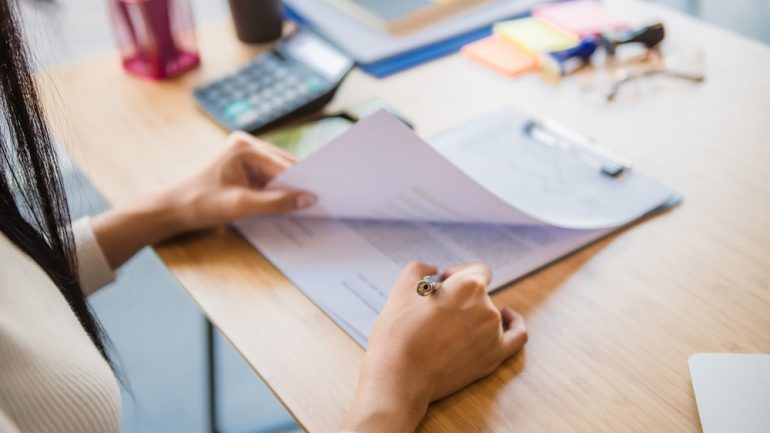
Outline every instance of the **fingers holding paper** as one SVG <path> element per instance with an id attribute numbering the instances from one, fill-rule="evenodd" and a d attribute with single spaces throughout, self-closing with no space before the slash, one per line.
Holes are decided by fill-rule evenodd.
<path id="1" fill-rule="evenodd" d="M 180 184 L 168 195 L 168 203 L 174 203 L 183 216 L 185 230 L 193 230 L 227 223 L 234 220 L 253 216 L 283 214 L 307 207 L 313 204 L 316 199 L 311 192 L 287 189 L 263 189 L 272 179 L 295 163 L 294 157 L 279 148 L 243 132 L 235 132 L 228 137 L 226 149 L 203 170 L 188 180 Z"/>
<path id="2" fill-rule="evenodd" d="M 225 181 L 255 188 L 262 188 L 276 176 L 296 162 L 295 158 L 283 149 L 258 139 L 242 131 L 236 131 L 227 138 L 227 148 L 220 158 L 226 163 L 222 173 Z"/>
<path id="3" fill-rule="evenodd" d="M 161 190 L 132 204 L 114 208 L 93 218 L 92 225 L 100 246 L 111 266 L 116 269 L 143 247 L 160 242 L 184 232 L 219 226 L 238 219 L 261 215 L 271 215 L 289 213 L 312 205 L 317 198 L 310 192 L 290 189 L 265 189 L 266 185 L 276 176 L 296 162 L 293 157 L 281 149 L 242 132 L 230 134 L 226 148 L 201 170 L 166 190 Z"/>

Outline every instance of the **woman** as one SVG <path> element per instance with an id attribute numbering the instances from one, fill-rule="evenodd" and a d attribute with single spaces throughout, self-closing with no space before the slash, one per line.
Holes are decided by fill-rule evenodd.
<path id="1" fill-rule="evenodd" d="M 85 298 L 111 279 L 114 271 L 142 247 L 162 241 L 183 232 L 222 225 L 231 220 L 248 216 L 286 213 L 314 203 L 313 195 L 302 191 L 268 191 L 261 189 L 270 179 L 295 161 L 281 150 L 241 132 L 230 136 L 227 149 L 202 172 L 173 188 L 128 206 L 71 224 L 55 152 L 37 99 L 13 4 L 8 0 L 0 0 L 0 99 L 4 116 L 0 128 L 0 292 L 0 432 L 117 432 L 119 424 L 120 394 L 105 346 L 106 339 Z M 436 273 L 436 267 L 414 262 L 403 270 L 372 333 L 354 401 L 340 428 L 349 432 L 414 431 L 431 403 L 490 373 L 527 341 L 523 319 L 509 308 L 496 309 L 485 291 L 491 277 L 488 266 L 477 264 L 455 266 L 445 271 L 442 289 L 425 299 L 415 295 L 414 286 L 422 276 Z"/>

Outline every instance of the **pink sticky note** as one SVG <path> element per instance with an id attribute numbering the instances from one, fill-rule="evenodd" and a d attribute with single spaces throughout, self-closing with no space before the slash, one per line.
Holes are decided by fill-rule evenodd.
<path id="1" fill-rule="evenodd" d="M 567 31 L 582 36 L 601 33 L 610 30 L 621 30 L 629 27 L 628 22 L 616 15 L 601 3 L 591 0 L 577 0 L 567 2 L 544 5 L 534 8 L 533 12 L 535 16 Z"/>

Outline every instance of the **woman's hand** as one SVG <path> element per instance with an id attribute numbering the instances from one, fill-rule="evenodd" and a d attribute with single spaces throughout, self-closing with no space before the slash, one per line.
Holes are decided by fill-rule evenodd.
<path id="1" fill-rule="evenodd" d="M 92 219 L 92 225 L 97 239 L 111 266 L 116 269 L 144 246 L 156 243 L 184 232 L 222 225 L 236 219 L 259 215 L 268 215 L 286 213 L 312 205 L 316 197 L 307 192 L 291 190 L 267 190 L 263 189 L 271 179 L 294 163 L 295 159 L 283 150 L 243 132 L 235 132 L 228 137 L 226 149 L 200 172 L 170 189 L 130 206 L 110 210 Z"/>
<path id="2" fill-rule="evenodd" d="M 372 332 L 366 357 L 362 368 L 355 400 L 343 425 L 343 429 L 363 433 L 384 431 L 395 432 L 413 431 L 424 415 L 429 403 L 449 395 L 469 384 L 492 373 L 500 364 L 519 350 L 528 339 L 523 318 L 509 308 L 497 309 L 486 292 L 491 276 L 489 267 L 483 264 L 459 265 L 446 270 L 441 288 L 430 296 L 421 297 L 415 293 L 415 284 L 426 275 L 432 275 L 437 271 L 434 267 L 420 263 L 412 263 L 406 267 L 394 288 Z"/>
<path id="3" fill-rule="evenodd" d="M 316 199 L 311 193 L 293 190 L 266 190 L 262 189 L 276 176 L 296 162 L 293 156 L 281 149 L 243 132 L 238 131 L 229 136 L 226 150 L 202 171 L 164 194 L 159 198 L 174 208 L 180 223 L 179 231 L 190 231 L 225 224 L 231 221 L 251 216 L 281 214 L 307 207 L 315 203 Z"/>

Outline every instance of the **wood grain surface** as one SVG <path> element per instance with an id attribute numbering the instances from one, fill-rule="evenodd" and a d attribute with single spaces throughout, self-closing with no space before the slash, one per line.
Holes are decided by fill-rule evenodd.
<path id="1" fill-rule="evenodd" d="M 413 121 L 424 137 L 508 104 L 573 125 L 634 161 L 636 169 L 684 193 L 684 204 L 600 242 L 494 294 L 495 303 L 520 309 L 528 320 L 530 339 L 526 348 L 490 377 L 432 406 L 419 431 L 430 432 L 698 432 L 700 428 L 686 360 L 695 352 L 770 352 L 770 48 L 668 10 L 630 0 L 607 1 L 618 12 L 636 21 L 662 17 L 672 43 L 705 49 L 708 78 L 702 85 L 678 85 L 608 106 L 592 102 L 581 89 L 591 70 L 556 85 L 537 73 L 511 80 L 497 75 L 455 54 L 380 81 L 355 70 L 342 86 L 330 110 L 375 97 L 386 99 Z M 56 135 L 100 192 L 115 205 L 126 203 L 171 184 L 194 171 L 221 149 L 226 134 L 195 108 L 190 92 L 194 86 L 231 70 L 264 48 L 239 45 L 228 22 L 199 30 L 203 67 L 175 80 L 157 83 L 124 75 L 115 52 L 49 71 L 39 77 Z M 201 309 L 224 334 L 307 431 L 334 432 L 350 402 L 364 352 L 263 257 L 232 231 L 225 229 L 191 235 L 157 247 L 158 254 Z"/>

